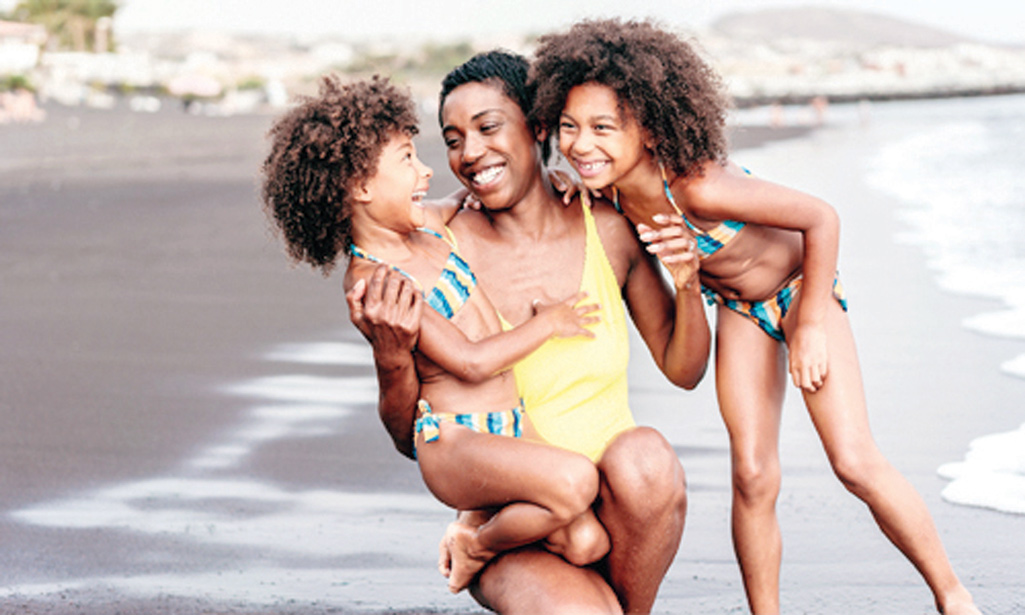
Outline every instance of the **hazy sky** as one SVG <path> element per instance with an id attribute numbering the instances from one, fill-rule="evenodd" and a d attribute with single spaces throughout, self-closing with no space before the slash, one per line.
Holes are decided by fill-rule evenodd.
<path id="1" fill-rule="evenodd" d="M 362 38 L 393 34 L 434 34 L 443 39 L 473 34 L 484 35 L 551 31 L 581 18 L 603 16 L 654 17 L 669 25 L 703 27 L 718 16 L 732 11 L 786 5 L 811 5 L 852 7 L 911 20 L 992 42 L 1025 43 L 1025 2 L 1018 0 L 767 0 L 340 0 L 123 0 L 115 27 L 123 31 L 158 30 L 205 27 L 246 32 L 283 32 L 314 35 L 333 34 Z M 0 7 L 9 9 L 17 0 L 0 0 Z"/>

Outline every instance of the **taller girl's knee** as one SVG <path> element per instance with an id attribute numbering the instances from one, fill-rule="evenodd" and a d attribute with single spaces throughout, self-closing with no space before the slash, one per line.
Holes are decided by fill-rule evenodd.
<path id="1" fill-rule="evenodd" d="M 832 457 L 831 462 L 835 474 L 847 490 L 863 499 L 880 481 L 880 477 L 892 468 L 889 463 L 878 451 L 874 449 L 858 452 L 852 451 Z"/>
<path id="2" fill-rule="evenodd" d="M 778 462 L 735 461 L 733 469 L 733 485 L 736 496 L 744 502 L 750 505 L 764 504 L 774 506 L 780 490 L 781 482 L 781 472 Z"/>
<path id="3" fill-rule="evenodd" d="M 654 512 L 658 509 L 671 509 L 683 512 L 686 508 L 686 483 L 684 471 L 673 448 L 658 431 L 643 426 L 622 434 L 609 446 L 598 465 L 604 485 L 617 501 Z"/>

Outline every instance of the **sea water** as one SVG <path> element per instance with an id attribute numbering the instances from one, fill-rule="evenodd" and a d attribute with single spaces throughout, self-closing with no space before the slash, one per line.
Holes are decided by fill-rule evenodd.
<path id="1" fill-rule="evenodd" d="M 872 110 L 872 115 L 894 115 L 879 120 L 900 120 L 903 135 L 884 146 L 874 159 L 868 180 L 875 188 L 893 195 L 906 205 L 899 213 L 907 228 L 897 239 L 921 247 L 941 289 L 951 292 L 995 299 L 1001 308 L 968 317 L 962 325 L 985 335 L 1025 340 L 1025 95 L 880 105 Z M 942 491 L 945 500 L 1025 515 L 1025 425 L 1010 424 L 1005 432 L 984 436 L 970 442 L 964 460 L 943 465 L 938 472 L 952 482 Z M 1025 354 L 1002 358 L 1001 370 L 1011 377 L 1025 379 Z M 1020 417 L 1025 421 L 1025 407 Z"/>

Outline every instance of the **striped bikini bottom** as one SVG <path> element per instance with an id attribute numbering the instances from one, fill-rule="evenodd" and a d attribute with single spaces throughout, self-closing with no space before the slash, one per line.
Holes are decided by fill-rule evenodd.
<path id="1" fill-rule="evenodd" d="M 419 416 L 415 423 L 414 440 L 417 434 L 424 433 L 424 442 L 432 442 L 440 439 L 440 422 L 450 422 L 467 427 L 477 432 L 518 438 L 522 436 L 522 432 L 524 416 L 524 406 L 521 398 L 519 405 L 509 410 L 484 413 L 456 413 L 434 412 L 427 400 L 421 399 L 418 403 Z"/>
<path id="2" fill-rule="evenodd" d="M 774 296 L 762 301 L 746 301 L 726 298 L 705 286 L 701 288 L 709 305 L 720 304 L 752 320 L 769 335 L 778 341 L 784 341 L 784 334 L 781 323 L 793 302 L 797 292 L 802 284 L 802 276 L 799 275 L 792 280 Z M 834 279 L 833 292 L 834 297 L 845 311 L 847 311 L 847 297 L 838 277 Z"/>

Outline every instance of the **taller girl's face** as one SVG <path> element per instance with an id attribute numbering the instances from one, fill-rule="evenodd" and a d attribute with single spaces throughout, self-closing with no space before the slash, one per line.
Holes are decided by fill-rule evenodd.
<path id="1" fill-rule="evenodd" d="M 487 209 L 496 210 L 512 207 L 522 199 L 540 177 L 539 153 L 536 140 L 519 105 L 508 97 L 500 86 L 481 82 L 470 82 L 453 89 L 444 100 L 442 112 L 442 135 L 447 148 L 449 167 L 462 183 L 480 200 Z"/>
<path id="2" fill-rule="evenodd" d="M 644 132 L 637 121 L 626 111 L 622 109 L 615 91 L 610 87 L 592 82 L 576 86 L 569 91 L 559 123 L 559 150 L 579 174 L 584 185 L 593 190 L 624 181 L 641 163 L 650 163 L 653 159 Z"/>

